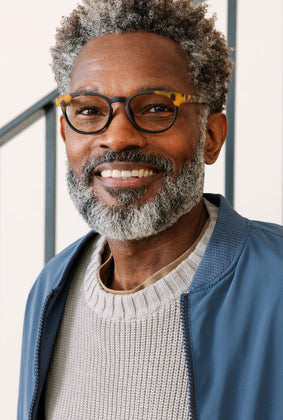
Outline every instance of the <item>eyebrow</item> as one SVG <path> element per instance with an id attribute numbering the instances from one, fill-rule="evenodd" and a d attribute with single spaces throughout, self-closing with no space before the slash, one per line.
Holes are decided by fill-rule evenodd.
<path id="1" fill-rule="evenodd" d="M 165 91 L 174 92 L 179 90 L 173 87 L 174 86 L 166 85 L 155 85 L 153 86 L 143 86 L 138 89 L 138 92 L 147 91 L 154 91 L 156 90 L 161 91 Z"/>
<path id="2" fill-rule="evenodd" d="M 79 87 L 75 90 L 71 92 L 74 93 L 78 93 L 76 92 L 87 93 L 96 93 L 101 94 L 100 90 L 99 89 L 94 87 L 90 88 L 81 88 Z"/>

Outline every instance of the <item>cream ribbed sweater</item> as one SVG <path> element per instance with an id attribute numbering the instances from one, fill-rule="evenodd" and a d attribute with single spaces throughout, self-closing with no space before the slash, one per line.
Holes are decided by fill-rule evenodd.
<path id="1" fill-rule="evenodd" d="M 109 293 L 103 289 L 97 279 L 98 271 L 106 241 L 102 236 L 87 249 L 76 269 L 62 319 L 48 376 L 45 404 L 46 420 L 180 420 L 189 419 L 188 392 L 180 313 L 180 295 L 188 291 L 190 283 L 204 252 L 215 225 L 218 209 L 206 201 L 210 219 L 209 225 L 192 254 L 183 261 L 173 270 L 155 283 L 133 294 L 120 295 Z"/>

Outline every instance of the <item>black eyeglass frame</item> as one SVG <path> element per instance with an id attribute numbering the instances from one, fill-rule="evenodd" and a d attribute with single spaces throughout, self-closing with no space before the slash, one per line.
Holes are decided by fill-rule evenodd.
<path id="1" fill-rule="evenodd" d="M 56 105 L 61 107 L 63 115 L 68 125 L 76 132 L 80 134 L 90 135 L 99 133 L 109 126 L 113 118 L 113 111 L 112 104 L 118 102 L 125 103 L 125 109 L 127 117 L 134 127 L 141 131 L 149 133 L 161 133 L 170 129 L 174 124 L 177 118 L 179 106 L 183 103 L 190 103 L 207 104 L 208 102 L 204 97 L 188 94 L 184 94 L 177 92 L 172 92 L 153 90 L 145 91 L 134 94 L 128 97 L 116 96 L 110 98 L 98 93 L 83 91 L 74 92 L 69 94 L 62 95 L 56 99 Z M 157 94 L 168 97 L 171 99 L 174 105 L 174 116 L 172 121 L 168 127 L 160 130 L 150 130 L 139 126 L 136 122 L 130 106 L 131 101 L 136 97 L 146 94 Z M 108 103 L 109 109 L 108 119 L 103 127 L 98 130 L 87 132 L 78 129 L 73 126 L 68 117 L 66 110 L 68 105 L 74 97 L 82 96 L 81 95 L 97 96 L 104 99 Z"/>

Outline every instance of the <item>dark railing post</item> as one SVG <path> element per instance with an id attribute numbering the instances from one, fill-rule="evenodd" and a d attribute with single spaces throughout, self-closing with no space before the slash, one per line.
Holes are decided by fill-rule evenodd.
<path id="1" fill-rule="evenodd" d="M 45 168 L 45 263 L 51 259 L 55 254 L 55 243 L 56 221 L 56 106 L 52 103 L 50 103 L 45 106 L 46 124 Z"/>
<path id="2" fill-rule="evenodd" d="M 231 57 L 234 63 L 234 73 L 229 88 L 227 108 L 227 114 L 229 126 L 229 131 L 226 145 L 225 168 L 225 196 L 231 206 L 234 206 L 234 193 L 235 153 L 235 105 L 236 83 L 236 52 L 237 30 L 237 0 L 228 0 L 228 46 L 234 48 Z"/>

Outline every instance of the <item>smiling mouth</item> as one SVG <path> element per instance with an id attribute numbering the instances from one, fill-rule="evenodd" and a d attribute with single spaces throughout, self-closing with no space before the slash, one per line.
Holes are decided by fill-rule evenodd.
<path id="1" fill-rule="evenodd" d="M 120 179 L 139 178 L 143 178 L 148 177 L 153 175 L 157 172 L 151 169 L 139 169 L 129 170 L 107 169 L 95 174 L 100 176 L 103 178 L 113 178 Z"/>
<path id="2" fill-rule="evenodd" d="M 148 188 L 152 183 L 159 182 L 161 177 L 161 172 L 154 168 L 153 167 L 149 168 L 135 168 L 137 169 L 129 168 L 118 169 L 117 168 L 97 168 L 101 170 L 95 172 L 95 178 L 98 186 L 100 185 L 109 192 L 113 189 L 116 190 L 123 190 L 127 189 L 134 190 L 140 190 L 144 188 Z"/>

